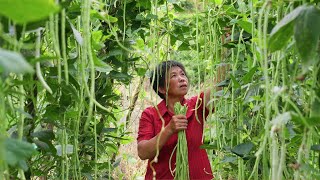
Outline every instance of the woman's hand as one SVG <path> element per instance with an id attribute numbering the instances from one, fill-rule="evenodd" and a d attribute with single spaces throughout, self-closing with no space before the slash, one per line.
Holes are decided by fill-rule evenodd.
<path id="1" fill-rule="evenodd" d="M 187 129 L 187 125 L 188 123 L 187 119 L 185 115 L 174 115 L 170 121 L 166 126 L 164 130 L 160 132 L 164 133 L 160 136 L 159 135 L 160 133 L 156 135 L 156 136 L 149 140 L 143 140 L 138 143 L 138 156 L 143 160 L 148 159 L 152 159 L 156 155 L 157 149 L 157 145 L 160 150 L 161 150 L 164 145 L 173 134 L 179 132 L 179 131 Z M 158 144 L 157 141 L 158 137 L 161 137 Z"/>
<path id="2" fill-rule="evenodd" d="M 186 116 L 184 115 L 174 115 L 166 127 L 171 133 L 172 134 L 179 132 L 179 131 L 187 129 L 188 122 Z"/>

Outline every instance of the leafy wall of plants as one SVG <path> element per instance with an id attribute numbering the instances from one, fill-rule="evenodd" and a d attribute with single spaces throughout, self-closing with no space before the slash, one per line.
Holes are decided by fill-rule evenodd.
<path id="1" fill-rule="evenodd" d="M 213 172 L 218 179 L 236 178 L 241 179 L 316 179 L 320 177 L 319 166 L 320 77 L 319 61 L 320 9 L 317 1 L 231 1 L 209 0 L 200 1 L 172 0 L 165 1 L 161 0 L 101 0 L 93 1 L 64 0 L 58 1 L 48 0 L 0 1 L 0 115 L 1 119 L 0 134 L 0 179 L 16 178 L 27 179 L 38 177 L 68 179 L 87 179 L 112 178 L 112 172 L 120 162 L 116 158 L 120 145 L 132 139 L 124 124 L 119 123 L 123 108 L 120 103 L 121 93 L 117 89 L 119 85 L 129 85 L 134 77 L 144 77 L 149 68 L 158 62 L 169 59 L 175 59 L 183 62 L 186 66 L 195 89 L 205 86 L 212 86 L 211 82 L 216 73 L 216 68 L 226 63 L 231 66 L 228 79 L 219 83 L 225 89 L 213 93 L 217 98 L 210 102 L 215 104 L 215 111 L 207 121 L 203 148 L 207 149 L 211 160 Z"/>
<path id="2" fill-rule="evenodd" d="M 148 59 L 138 52 L 144 50 L 145 39 L 148 32 L 149 23 L 153 18 L 150 14 L 151 4 L 147 1 L 89 1 L 66 0 L 58 1 L 49 0 L 23 1 L 8 1 L 2 0 L 0 4 L 1 20 L 0 42 L 1 100 L 1 146 L 0 177 L 6 179 L 17 177 L 28 179 L 35 177 L 68 179 L 93 178 L 105 178 L 110 177 L 113 170 L 119 163 L 116 157 L 120 144 L 131 139 L 124 125 L 119 123 L 123 110 L 119 102 L 122 93 L 117 90 L 118 85 L 128 85 L 134 76 L 143 76 L 146 72 Z"/>
<path id="3" fill-rule="evenodd" d="M 202 147 L 211 151 L 212 167 L 217 178 L 226 179 L 230 178 L 245 179 L 315 179 L 319 178 L 318 130 L 319 118 L 319 76 L 319 38 L 320 12 L 317 2 L 311 2 L 241 1 L 221 2 L 216 1 L 212 6 L 202 6 L 203 10 L 196 19 L 198 45 L 196 50 L 199 73 L 205 73 L 204 81 L 209 82 L 215 73 L 213 69 L 226 63 L 231 65 L 230 78 L 217 84 L 225 88 L 221 91 L 215 92 L 215 96 L 220 98 L 210 102 L 215 104 L 216 109 L 208 123 L 205 138 L 206 144 Z M 202 81 L 200 75 L 198 82 Z"/>

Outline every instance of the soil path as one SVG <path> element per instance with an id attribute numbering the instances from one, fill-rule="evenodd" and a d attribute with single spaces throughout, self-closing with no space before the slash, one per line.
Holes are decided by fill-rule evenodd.
<path id="1" fill-rule="evenodd" d="M 127 144 L 121 144 L 117 158 L 121 158 L 120 164 L 115 173 L 117 178 L 128 180 L 140 180 L 144 179 L 145 172 L 146 170 L 147 160 L 143 161 L 138 157 L 137 150 L 137 143 L 136 139 L 138 133 L 139 121 L 142 111 L 146 108 L 153 105 L 152 103 L 159 102 L 159 98 L 157 96 L 149 86 L 148 80 L 145 79 L 137 101 L 133 111 L 131 115 L 130 122 L 127 128 L 128 128 L 127 132 L 131 132 L 131 136 L 133 139 L 133 141 Z M 121 87 L 120 90 L 123 94 L 122 106 L 125 108 L 129 107 L 130 103 L 130 99 L 131 99 L 138 84 L 138 80 L 134 80 L 130 86 L 125 87 Z M 126 116 L 127 112 L 126 112 L 124 117 Z"/>

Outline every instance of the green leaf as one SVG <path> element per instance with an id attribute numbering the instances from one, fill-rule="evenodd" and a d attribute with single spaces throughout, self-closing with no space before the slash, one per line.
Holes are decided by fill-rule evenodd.
<path id="1" fill-rule="evenodd" d="M 46 18 L 51 14 L 56 12 L 59 10 L 59 6 L 56 5 L 54 0 L 0 0 L 0 14 L 1 14 L 5 16 L 19 24 L 23 24 L 25 23 L 37 21 Z"/>
<path id="2" fill-rule="evenodd" d="M 49 104 L 50 105 L 46 106 L 45 110 L 45 114 L 43 116 L 45 122 L 53 123 L 54 124 L 58 123 L 58 121 L 62 118 L 63 114 L 63 109 L 57 105 Z"/>
<path id="3" fill-rule="evenodd" d="M 105 15 L 105 17 L 109 22 L 114 23 L 118 21 L 118 18 L 114 17 L 110 15 Z"/>
<path id="4" fill-rule="evenodd" d="M 96 72 L 97 71 L 107 73 L 107 74 L 111 72 L 110 71 L 114 70 L 113 69 L 112 67 L 97 57 L 96 56 L 94 53 L 93 58 Z"/>
<path id="5" fill-rule="evenodd" d="M 310 127 L 310 126 L 307 121 L 303 119 L 304 118 L 295 113 L 291 113 L 293 123 L 294 121 L 296 125 L 300 125 Z"/>
<path id="6" fill-rule="evenodd" d="M 138 14 L 135 18 L 135 20 L 139 21 L 143 21 L 145 18 L 142 14 Z"/>
<path id="7" fill-rule="evenodd" d="M 48 56 L 44 55 L 37 58 L 34 58 L 30 60 L 30 64 L 35 65 L 37 61 L 38 62 L 45 62 L 51 60 L 55 60 L 59 58 L 56 56 Z"/>
<path id="8" fill-rule="evenodd" d="M 108 133 L 117 131 L 117 128 L 106 128 L 104 127 L 101 132 L 102 133 Z"/>
<path id="9" fill-rule="evenodd" d="M 224 91 L 222 90 L 220 90 L 214 93 L 215 98 L 216 97 L 220 97 L 224 95 Z"/>
<path id="10" fill-rule="evenodd" d="M 10 138 L 6 138 L 4 142 L 5 148 L 5 162 L 11 166 L 18 166 L 24 170 L 26 171 L 27 169 L 27 165 L 26 167 L 25 161 L 37 152 L 32 144 L 22 141 Z"/>
<path id="11" fill-rule="evenodd" d="M 223 1 L 224 0 L 214 0 L 217 6 L 218 5 L 222 5 Z"/>
<path id="12" fill-rule="evenodd" d="M 106 64 L 105 66 L 99 67 L 95 67 L 96 71 L 107 73 L 107 74 L 113 70 L 114 69 L 110 66 Z"/>
<path id="13" fill-rule="evenodd" d="M 32 137 L 36 137 L 41 140 L 41 139 L 44 140 L 49 141 L 55 139 L 55 134 L 54 136 L 53 130 L 49 130 L 49 129 L 47 130 L 39 131 L 32 133 L 31 134 Z"/>
<path id="14" fill-rule="evenodd" d="M 231 149 L 231 152 L 241 157 L 242 157 L 249 154 L 252 149 L 254 146 L 255 145 L 251 142 L 247 142 L 245 143 L 239 144 L 235 146 L 235 147 Z"/>
<path id="15" fill-rule="evenodd" d="M 173 4 L 175 11 L 180 12 L 184 12 L 184 9 L 178 5 L 177 4 Z"/>
<path id="16" fill-rule="evenodd" d="M 139 77 L 140 76 L 144 76 L 147 70 L 146 68 L 137 68 L 135 69 Z"/>
<path id="17" fill-rule="evenodd" d="M 82 46 L 83 44 L 83 39 L 80 32 L 77 30 L 71 22 L 69 19 L 68 21 L 72 29 L 74 36 L 76 40 L 79 44 L 80 45 Z"/>
<path id="18" fill-rule="evenodd" d="M 230 74 L 230 77 L 233 83 L 233 86 L 236 90 L 236 88 L 240 88 L 242 86 L 240 84 L 232 74 Z"/>
<path id="19" fill-rule="evenodd" d="M 218 87 L 227 87 L 230 83 L 230 79 L 227 79 L 222 81 L 215 85 Z"/>
<path id="20" fill-rule="evenodd" d="M 134 44 L 137 49 L 144 50 L 145 46 L 145 43 L 143 39 L 139 37 L 140 38 L 136 38 L 135 40 L 135 44 Z"/>
<path id="21" fill-rule="evenodd" d="M 211 149 L 216 150 L 217 148 L 217 144 L 204 144 L 200 146 L 200 149 Z"/>
<path id="22" fill-rule="evenodd" d="M 223 163 L 231 163 L 236 161 L 237 159 L 237 157 L 231 156 L 226 156 L 220 161 Z"/>
<path id="23" fill-rule="evenodd" d="M 223 1 L 224 0 L 209 0 L 215 3 L 217 5 L 222 5 Z"/>
<path id="24" fill-rule="evenodd" d="M 319 128 L 320 124 L 320 116 L 314 116 L 316 117 L 312 117 L 306 118 L 306 122 L 307 121 L 309 125 L 313 127 L 314 126 L 318 126 Z"/>
<path id="25" fill-rule="evenodd" d="M 122 49 L 113 49 L 109 51 L 108 55 L 109 57 L 112 56 L 123 55 L 124 53 Z"/>
<path id="26" fill-rule="evenodd" d="M 0 72 L 2 72 L 6 74 L 12 73 L 21 74 L 29 73 L 33 73 L 34 71 L 32 67 L 24 58 L 21 54 L 16 52 L 10 51 L 3 49 L 0 48 Z"/>
<path id="27" fill-rule="evenodd" d="M 316 59 L 319 38 L 320 32 L 320 10 L 313 6 L 308 6 L 301 12 L 299 17 L 296 20 L 295 26 L 294 29 L 294 36 L 296 43 L 297 49 L 302 59 L 303 65 L 305 69 L 313 63 L 317 58 Z"/>
<path id="28" fill-rule="evenodd" d="M 303 11 L 306 7 L 304 6 L 300 6 L 288 14 L 272 29 L 269 40 L 268 45 L 270 51 L 273 52 L 281 49 L 287 42 L 293 34 L 293 28 L 295 19 L 298 17 L 302 10 Z"/>
<path id="29" fill-rule="evenodd" d="M 25 171 L 29 170 L 28 169 L 28 166 L 25 160 L 22 160 L 18 162 L 18 166 Z"/>
<path id="30" fill-rule="evenodd" d="M 177 4 L 179 1 L 180 0 L 168 0 L 169 3 Z"/>
<path id="31" fill-rule="evenodd" d="M 110 15 L 105 12 L 98 12 L 95 10 L 91 10 L 90 15 L 92 17 L 105 21 L 110 23 L 114 23 L 118 21 L 118 18 L 114 17 Z"/>
<path id="32" fill-rule="evenodd" d="M 179 52 L 180 51 L 190 50 L 190 45 L 187 43 L 184 42 L 182 43 L 181 44 L 178 48 Z"/>
<path id="33" fill-rule="evenodd" d="M 20 108 L 16 108 L 17 112 L 22 113 L 20 114 L 26 117 L 24 118 L 33 119 L 33 117 L 31 115 Z"/>
<path id="34" fill-rule="evenodd" d="M 319 128 L 320 124 L 320 116 L 310 117 L 302 117 L 294 113 L 291 113 L 292 119 L 296 124 L 308 127 L 318 126 Z"/>
<path id="35" fill-rule="evenodd" d="M 151 19 L 156 20 L 158 19 L 158 16 L 153 14 L 147 14 L 146 19 L 153 20 Z"/>
<path id="36" fill-rule="evenodd" d="M 174 25 L 179 26 L 189 27 L 188 26 L 188 25 L 185 21 L 181 20 L 175 18 L 173 21 Z M 180 33 L 183 31 L 178 32 Z M 176 35 L 181 35 L 179 34 L 178 34 Z"/>
<path id="37" fill-rule="evenodd" d="M 311 150 L 315 151 L 320 152 L 320 145 L 312 145 L 311 148 Z"/>
<path id="38" fill-rule="evenodd" d="M 47 141 L 42 141 L 34 139 L 32 140 L 40 150 L 47 152 L 49 152 L 54 155 L 57 153 L 55 146 L 51 143 L 53 142 Z"/>
<path id="39" fill-rule="evenodd" d="M 138 2 L 137 0 L 137 5 L 138 7 L 142 7 L 146 9 L 150 9 L 151 7 L 151 1 L 149 0 L 139 0 Z"/>
<path id="40" fill-rule="evenodd" d="M 132 77 L 131 75 L 124 73 L 112 70 L 109 74 L 112 79 L 116 79 L 123 82 L 128 83 L 128 82 Z"/>
<path id="41" fill-rule="evenodd" d="M 243 83 L 246 84 L 250 82 L 252 78 L 258 67 L 259 66 L 254 66 L 256 67 L 251 68 L 247 74 L 242 78 Z"/>
<path id="42" fill-rule="evenodd" d="M 237 21 L 237 22 L 240 26 L 242 28 L 247 32 L 251 34 L 252 34 L 252 23 L 247 21 L 241 20 Z"/>
<path id="43" fill-rule="evenodd" d="M 89 173 L 82 173 L 85 178 L 86 176 L 86 179 L 91 180 L 93 180 L 93 178 L 91 174 Z M 85 165 L 85 167 L 86 167 L 86 166 Z M 91 166 L 90 165 L 90 167 L 91 167 Z M 84 167 L 84 169 L 85 169 L 85 168 Z"/>
<path id="44" fill-rule="evenodd" d="M 37 147 L 45 151 L 49 151 L 50 149 L 49 145 L 45 142 L 38 140 L 37 141 L 36 139 L 32 141 L 36 144 Z"/>
<path id="45" fill-rule="evenodd" d="M 114 168 L 120 165 L 120 164 L 122 157 L 119 157 L 119 159 L 118 157 L 112 165 Z"/>
<path id="46" fill-rule="evenodd" d="M 320 108 L 320 100 L 319 100 L 316 98 L 315 98 L 313 103 L 312 104 L 311 117 L 318 117 L 316 116 L 320 117 L 320 110 L 319 112 Z"/>

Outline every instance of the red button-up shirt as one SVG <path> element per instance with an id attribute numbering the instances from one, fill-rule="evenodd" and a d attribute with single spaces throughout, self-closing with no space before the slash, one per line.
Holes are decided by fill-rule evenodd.
<path id="1" fill-rule="evenodd" d="M 213 179 L 210 163 L 205 149 L 199 149 L 202 144 L 203 125 L 203 121 L 207 116 L 209 112 L 204 107 L 202 99 L 203 99 L 203 93 L 201 93 L 199 98 L 195 96 L 189 99 L 184 99 L 183 103 L 186 103 L 188 107 L 186 115 L 188 121 L 188 125 L 186 131 L 186 137 L 187 139 L 188 151 L 189 171 L 190 179 Z M 152 138 L 157 135 L 160 131 L 162 127 L 162 122 L 159 115 L 160 114 L 163 118 L 165 122 L 165 126 L 168 124 L 174 114 L 173 114 L 167 110 L 166 103 L 164 100 L 157 105 L 159 112 L 157 111 L 155 107 L 149 107 L 144 110 L 141 116 L 139 126 L 137 141 L 148 140 Z M 177 142 L 177 133 L 170 137 L 166 143 L 162 148 L 159 153 L 158 162 L 152 164 L 155 169 L 156 173 L 156 179 L 173 179 L 174 177 L 171 173 L 169 167 L 169 160 L 172 152 Z M 150 180 L 153 178 L 153 173 L 150 164 L 151 160 L 148 161 L 146 176 L 145 174 L 145 179 Z M 172 171 L 175 167 L 176 157 L 175 152 L 171 160 Z M 197 103 L 198 108 L 195 107 Z M 196 118 L 201 122 L 199 123 Z"/>

